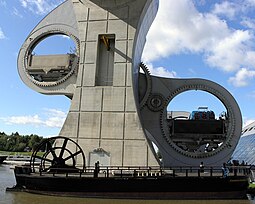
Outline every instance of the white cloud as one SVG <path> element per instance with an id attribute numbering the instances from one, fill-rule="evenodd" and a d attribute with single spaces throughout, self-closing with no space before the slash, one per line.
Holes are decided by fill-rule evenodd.
<path id="1" fill-rule="evenodd" d="M 177 73 L 173 71 L 169 71 L 169 70 L 163 67 L 153 67 L 153 65 L 151 64 L 147 64 L 147 66 L 150 71 L 151 75 L 163 77 L 170 78 L 175 78 L 177 75 Z"/>
<path id="2" fill-rule="evenodd" d="M 228 19 L 233 20 L 239 18 L 240 18 L 240 14 L 243 18 L 243 16 L 246 16 L 247 12 L 252 11 L 252 13 L 255 6 L 255 0 L 241 0 L 243 1 L 238 0 L 234 0 L 228 1 L 230 0 L 225 0 L 220 3 L 216 3 L 213 8 L 212 13 L 213 13 L 220 16 L 230 18 Z"/>
<path id="3" fill-rule="evenodd" d="M 162 57 L 166 57 L 170 55 L 190 52 L 199 53 L 206 51 L 209 49 L 216 43 L 230 34 L 230 30 L 225 22 L 221 20 L 215 15 L 207 13 L 203 14 L 198 12 L 191 0 L 181 0 L 177 1 L 171 0 L 161 0 L 158 14 L 148 34 L 143 57 L 146 61 L 151 61 L 156 60 Z"/>
<path id="4" fill-rule="evenodd" d="M 226 11 L 225 15 L 232 17 L 238 12 L 238 6 L 243 3 L 224 3 L 220 4 L 210 13 L 202 13 L 198 11 L 191 0 L 161 0 L 158 14 L 147 36 L 147 41 L 143 55 L 143 61 L 147 64 L 157 60 L 178 54 L 187 54 L 191 53 L 202 54 L 205 61 L 210 67 L 214 67 L 227 72 L 238 72 L 243 66 L 250 70 L 255 69 L 255 53 L 254 46 L 255 36 L 251 30 L 241 30 L 230 27 L 226 21 L 221 19 L 217 14 L 225 12 L 223 8 L 231 8 L 233 11 Z M 244 12 L 244 8 L 239 8 L 240 12 Z M 249 5 L 252 4 L 250 0 Z"/>
<path id="5" fill-rule="evenodd" d="M 49 116 L 53 116 L 64 117 L 66 116 L 66 113 L 62 111 L 57 109 L 53 109 L 45 108 L 44 111 L 45 109 L 45 114 Z"/>
<path id="6" fill-rule="evenodd" d="M 66 116 L 66 115 L 63 111 L 52 109 L 45 109 L 45 111 L 43 115 L 41 116 L 37 115 L 17 116 L 12 116 L 4 118 L 0 118 L 0 120 L 4 121 L 6 124 L 10 125 L 14 124 L 21 125 L 32 125 L 38 127 L 38 126 L 54 128 L 61 128 L 65 120 Z"/>
<path id="7" fill-rule="evenodd" d="M 64 122 L 66 117 L 66 113 L 60 110 L 52 109 L 44 109 L 46 110 L 46 114 L 48 118 L 45 122 L 45 125 L 49 127 L 60 127 L 58 128 L 62 127 L 62 126 Z"/>
<path id="8" fill-rule="evenodd" d="M 252 19 L 248 17 L 247 17 L 243 18 L 243 20 L 241 22 L 242 25 L 250 29 L 255 29 L 255 19 Z"/>
<path id="9" fill-rule="evenodd" d="M 35 116 L 11 116 L 7 118 L 2 118 L 6 123 L 7 124 L 11 125 L 12 124 L 18 124 L 25 125 L 27 124 L 40 125 L 42 122 L 38 115 L 33 115 Z"/>
<path id="10" fill-rule="evenodd" d="M 236 71 L 240 69 L 240 67 L 245 66 L 249 66 L 247 67 L 254 66 L 255 68 L 255 61 L 250 61 L 249 58 L 252 57 L 253 53 L 254 53 L 249 46 L 252 40 L 254 40 L 254 37 L 252 33 L 248 31 L 237 30 L 235 31 L 224 38 L 223 39 L 219 39 L 217 43 L 208 50 L 208 55 L 206 60 L 209 65 L 213 67 L 217 67 L 225 71 Z"/>
<path id="11" fill-rule="evenodd" d="M 12 13 L 13 15 L 18 17 L 23 18 L 23 15 L 19 12 L 17 8 L 14 7 Z"/>
<path id="12" fill-rule="evenodd" d="M 215 15 L 220 15 L 228 17 L 229 19 L 233 19 L 239 11 L 240 9 L 240 5 L 235 4 L 237 3 L 227 1 L 223 1 L 225 2 L 217 3 L 215 4 L 212 13 L 217 14 Z"/>
<path id="13" fill-rule="evenodd" d="M 22 6 L 27 9 L 36 14 L 41 15 L 47 14 L 49 12 L 53 9 L 58 5 L 64 1 L 65 0 L 19 0 Z"/>
<path id="14" fill-rule="evenodd" d="M 239 70 L 233 78 L 232 76 L 229 80 L 229 84 L 230 83 L 236 87 L 243 87 L 248 85 L 251 79 L 255 78 L 255 70 L 249 70 L 245 68 L 243 68 Z"/>
<path id="15" fill-rule="evenodd" d="M 3 32 L 0 26 L 0 40 L 3 39 L 7 38 L 6 37 Z"/>

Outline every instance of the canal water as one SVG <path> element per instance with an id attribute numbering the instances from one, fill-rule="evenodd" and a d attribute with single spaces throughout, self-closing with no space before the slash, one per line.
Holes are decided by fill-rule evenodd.
<path id="1" fill-rule="evenodd" d="M 11 167 L 7 165 L 0 165 L 0 204 L 255 204 L 255 200 L 250 201 L 248 200 L 129 200 L 107 199 L 96 199 L 76 198 L 68 197 L 46 196 L 33 194 L 21 192 L 5 192 L 6 187 L 11 187 L 15 185 L 15 180 L 13 170 L 9 168 Z"/>

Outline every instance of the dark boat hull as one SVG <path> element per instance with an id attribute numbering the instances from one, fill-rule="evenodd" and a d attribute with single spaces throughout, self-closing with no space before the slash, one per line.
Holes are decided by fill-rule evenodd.
<path id="1" fill-rule="evenodd" d="M 60 175 L 52 176 L 42 176 L 35 174 L 25 175 L 27 174 L 16 174 L 17 188 L 21 188 L 23 190 L 28 192 L 52 195 L 74 196 L 83 197 L 109 198 L 142 199 L 247 199 L 246 190 L 248 186 L 248 182 L 246 177 L 230 177 L 226 178 L 216 177 L 168 177 L 124 178 L 92 178 L 75 176 L 77 177 Z"/>

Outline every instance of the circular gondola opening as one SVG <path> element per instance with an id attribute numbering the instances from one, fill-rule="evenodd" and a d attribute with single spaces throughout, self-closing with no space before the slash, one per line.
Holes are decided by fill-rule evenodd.
<path id="1" fill-rule="evenodd" d="M 76 68 L 78 63 L 78 59 L 77 46 L 75 42 L 72 38 L 65 34 L 54 33 L 49 35 L 43 36 L 39 39 L 33 43 L 27 55 L 26 71 L 34 83 L 38 85 L 46 86 L 55 85 L 64 81 L 70 76 L 74 73 L 75 68 Z"/>
<path id="2" fill-rule="evenodd" d="M 166 117 L 169 134 L 169 140 L 176 149 L 177 150 L 185 153 L 191 156 L 198 155 L 202 155 L 206 156 L 207 153 L 211 153 L 218 149 L 226 140 L 227 131 L 229 122 L 228 121 L 228 114 L 227 109 L 223 103 L 219 99 L 213 95 L 205 91 L 197 90 L 189 90 L 179 94 L 170 101 L 167 107 Z"/>

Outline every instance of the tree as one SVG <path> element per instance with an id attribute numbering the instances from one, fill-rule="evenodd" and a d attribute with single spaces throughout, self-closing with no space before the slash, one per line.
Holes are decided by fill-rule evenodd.
<path id="1" fill-rule="evenodd" d="M 30 139 L 28 144 L 28 148 L 29 146 L 32 150 L 33 152 L 35 149 L 40 143 L 42 139 L 37 135 L 32 135 L 34 134 L 30 135 Z"/>
<path id="2" fill-rule="evenodd" d="M 24 143 L 19 143 L 16 147 L 15 151 L 22 152 L 23 152 L 26 147 L 26 144 Z"/>
<path id="3" fill-rule="evenodd" d="M 0 150 L 5 150 L 7 141 L 7 137 L 0 134 Z"/>
<path id="4" fill-rule="evenodd" d="M 0 133 L 0 150 L 7 151 L 25 151 L 23 150 L 27 147 L 29 147 L 29 149 L 34 150 L 44 139 L 43 137 L 39 137 L 38 135 L 31 134 L 30 136 L 28 135 L 22 136 L 18 132 L 14 133 L 10 134 L 12 135 L 7 135 L 4 133 Z"/>

